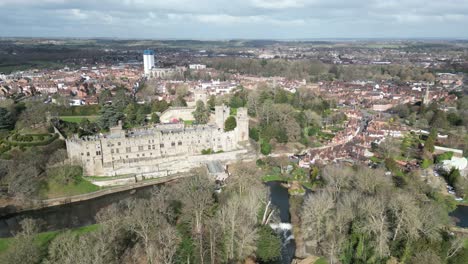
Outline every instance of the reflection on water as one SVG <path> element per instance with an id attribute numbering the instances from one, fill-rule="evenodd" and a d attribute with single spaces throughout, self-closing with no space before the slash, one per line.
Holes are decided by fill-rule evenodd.
<path id="1" fill-rule="evenodd" d="M 95 215 L 102 209 L 118 202 L 134 198 L 149 198 L 153 189 L 158 186 L 147 186 L 136 190 L 126 191 L 112 194 L 96 198 L 91 200 L 41 209 L 10 214 L 8 214 L 0 218 L 0 237 L 9 237 L 20 230 L 19 222 L 26 218 L 37 220 L 41 223 L 42 231 L 50 231 L 87 226 L 95 223 Z M 295 244 L 290 221 L 289 206 L 289 195 L 287 189 L 281 186 L 280 182 L 273 182 L 267 184 L 270 188 L 272 204 L 279 209 L 281 222 L 275 229 L 281 237 L 282 243 L 281 264 L 291 264 L 295 251 Z"/>
<path id="2" fill-rule="evenodd" d="M 0 237 L 8 237 L 21 230 L 19 223 L 26 218 L 37 220 L 41 226 L 41 231 L 52 231 L 70 228 L 75 228 L 90 225 L 95 223 L 95 216 L 100 210 L 115 203 L 133 198 L 149 198 L 151 191 L 157 186 L 147 186 L 135 190 L 131 190 L 107 195 L 90 200 L 70 204 L 62 205 L 41 209 L 10 214 L 0 217 Z"/>
<path id="3" fill-rule="evenodd" d="M 467 228 L 468 228 L 468 206 L 459 205 L 456 210 L 451 213 L 450 216 L 454 218 L 458 227 Z"/>

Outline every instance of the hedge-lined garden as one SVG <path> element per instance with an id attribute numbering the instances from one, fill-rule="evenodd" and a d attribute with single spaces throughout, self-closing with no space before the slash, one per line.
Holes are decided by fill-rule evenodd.
<path id="1" fill-rule="evenodd" d="M 51 143 L 55 140 L 59 138 L 59 134 L 18 134 L 16 133 L 14 134 L 3 141 L 4 145 L 15 146 L 22 146 L 26 147 L 39 146 L 43 146 L 47 145 Z"/>

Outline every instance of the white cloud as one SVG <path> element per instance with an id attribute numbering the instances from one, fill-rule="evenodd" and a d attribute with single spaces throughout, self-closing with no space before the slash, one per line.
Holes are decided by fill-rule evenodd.
<path id="1" fill-rule="evenodd" d="M 136 37 L 149 26 L 155 33 L 149 30 L 144 35 L 153 34 L 158 37 L 165 36 L 191 38 L 216 36 L 237 37 L 250 36 L 264 38 L 271 36 L 287 38 L 305 38 L 321 36 L 334 37 L 370 37 L 375 35 L 392 37 L 403 36 L 468 36 L 468 28 L 455 26 L 468 23 L 468 0 L 462 0 L 321 0 L 165 0 L 118 0 L 0 0 L 0 35 L 32 35 L 58 31 L 71 36 L 75 34 L 104 36 L 112 30 L 121 29 L 121 34 Z M 89 25 L 87 32 L 81 25 Z M 74 31 L 66 31 L 72 27 Z"/>

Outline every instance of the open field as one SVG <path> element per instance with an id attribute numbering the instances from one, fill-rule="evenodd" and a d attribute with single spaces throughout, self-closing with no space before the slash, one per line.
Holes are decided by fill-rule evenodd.
<path id="1" fill-rule="evenodd" d="M 79 123 L 84 119 L 86 119 L 92 122 L 97 120 L 100 117 L 98 116 L 60 116 L 60 119 L 67 122 L 75 123 Z"/>
<path id="2" fill-rule="evenodd" d="M 101 188 L 84 179 L 81 176 L 75 183 L 71 184 L 64 185 L 54 181 L 48 181 L 46 186 L 42 187 L 41 194 L 45 199 L 50 199 L 60 197 L 65 197 L 77 195 L 90 193 L 95 192 L 101 189 Z"/>
<path id="3" fill-rule="evenodd" d="M 34 241 L 38 246 L 42 248 L 46 248 L 50 242 L 62 232 L 63 231 L 52 231 L 50 232 L 46 232 L 40 233 L 35 235 Z M 100 225 L 89 225 L 91 226 L 79 227 L 81 228 L 72 229 L 72 233 L 77 235 L 81 235 L 87 233 L 92 232 L 98 229 Z M 8 249 L 12 242 L 13 242 L 14 238 L 0 238 L 0 255 L 4 253 Z"/>

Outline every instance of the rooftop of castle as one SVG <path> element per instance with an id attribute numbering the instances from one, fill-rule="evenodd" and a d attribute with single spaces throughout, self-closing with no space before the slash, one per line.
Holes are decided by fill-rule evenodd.
<path id="1" fill-rule="evenodd" d="M 110 133 L 102 134 L 102 133 L 90 136 L 79 138 L 76 136 L 70 140 L 79 141 L 93 141 L 105 138 L 111 139 L 126 138 L 132 138 L 148 136 L 154 135 L 158 133 L 165 134 L 169 134 L 174 133 L 174 134 L 190 132 L 207 130 L 208 129 L 219 129 L 212 125 L 196 125 L 174 124 L 160 124 L 155 126 L 138 128 L 129 130 L 125 130 L 120 127 L 116 127 L 112 128 Z"/>

